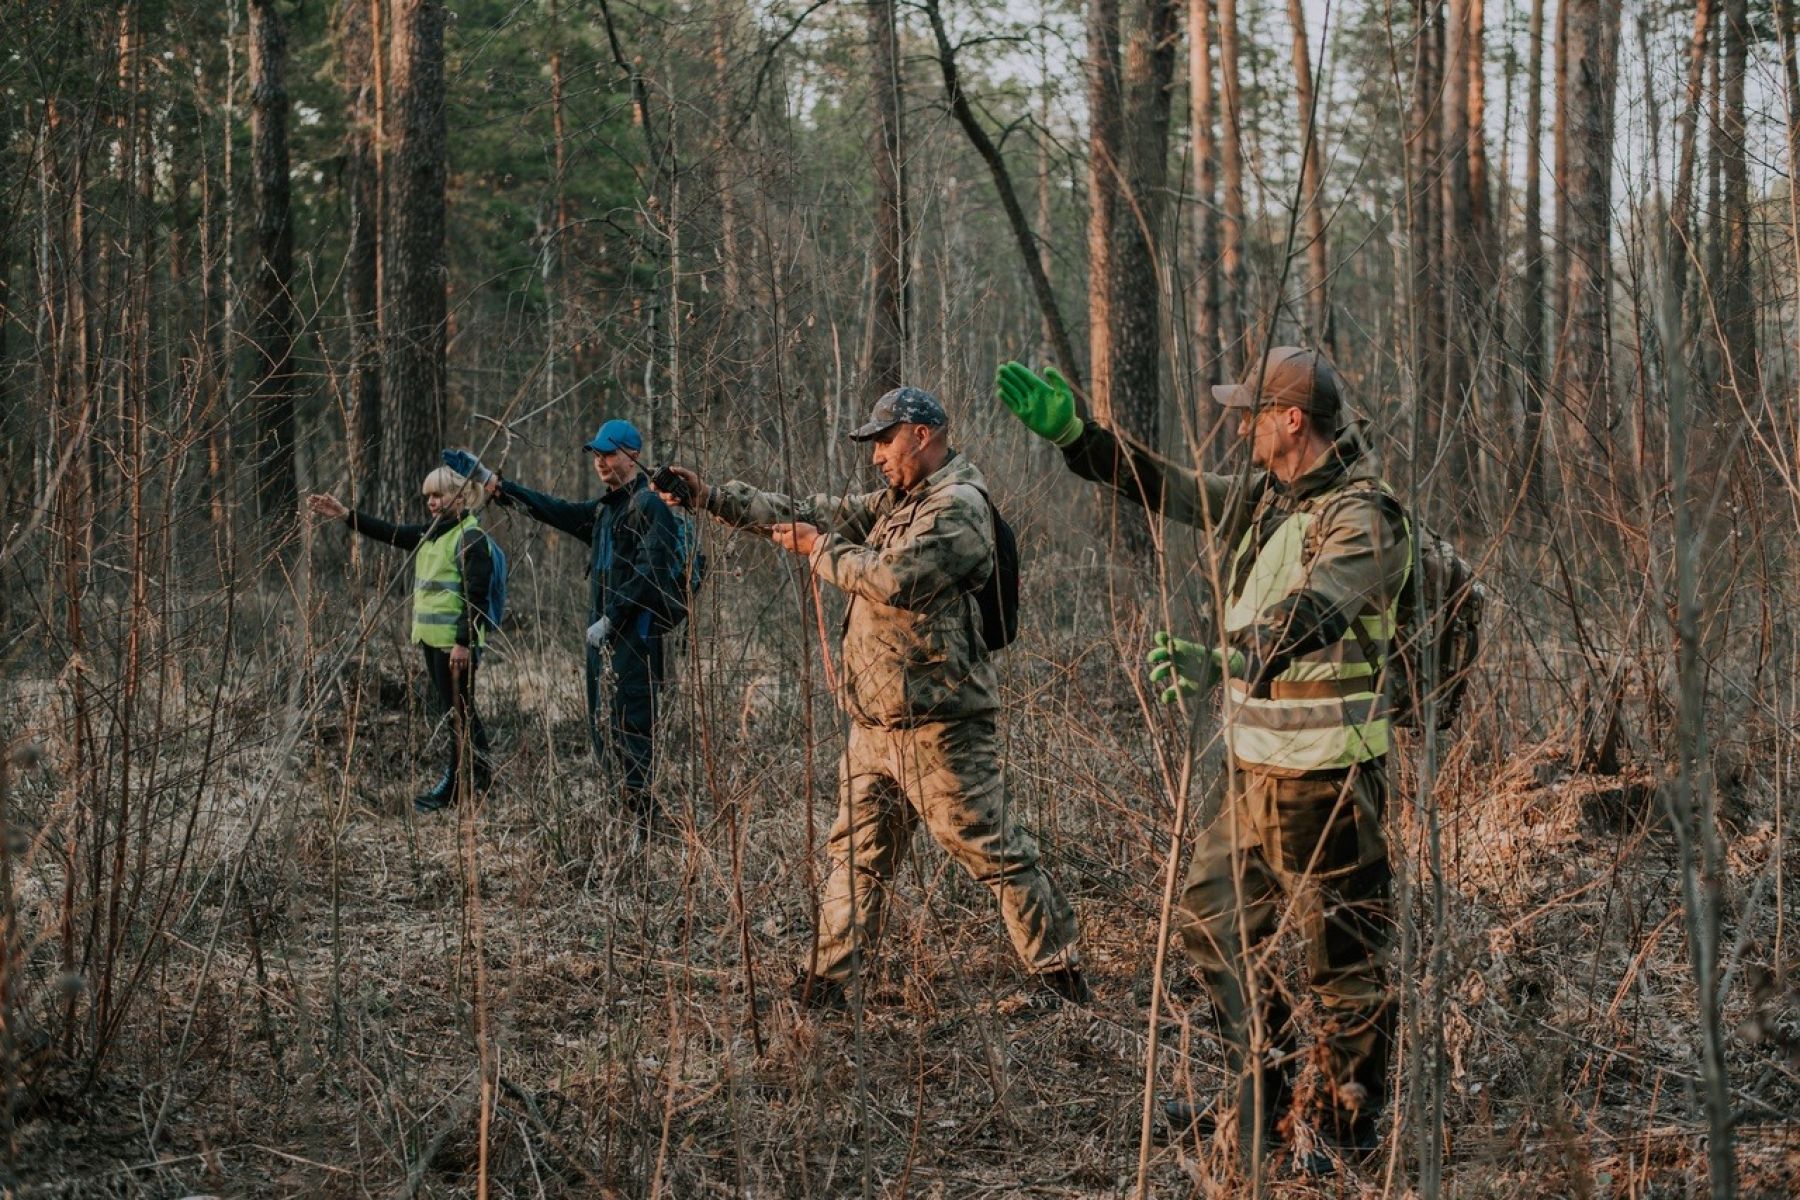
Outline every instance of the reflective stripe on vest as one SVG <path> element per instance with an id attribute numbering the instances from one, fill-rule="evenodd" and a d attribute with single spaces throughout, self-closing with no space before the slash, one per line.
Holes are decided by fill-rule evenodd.
<path id="1" fill-rule="evenodd" d="M 456 627 L 463 614 L 464 606 L 461 565 L 458 553 L 465 531 L 478 527 L 477 519 L 472 513 L 445 533 L 421 543 L 416 553 L 411 637 L 414 642 L 446 650 L 456 645 Z M 485 622 L 474 621 L 474 646 L 484 645 L 486 637 Z"/>
<path id="2" fill-rule="evenodd" d="M 1252 696 L 1243 681 L 1230 680 L 1224 701 L 1227 746 L 1239 762 L 1289 770 L 1341 769 L 1388 753 L 1391 738 L 1385 702 L 1379 692 L 1382 662 L 1371 662 L 1363 646 L 1378 647 L 1383 656 L 1396 631 L 1398 595 L 1379 613 L 1362 613 L 1338 643 L 1295 658 L 1271 684 L 1268 697 Z M 1254 524 L 1235 549 L 1234 564 L 1253 554 L 1248 572 L 1233 572 L 1245 581 L 1224 613 L 1227 639 L 1257 623 L 1271 605 L 1302 587 L 1307 576 L 1306 549 L 1314 508 L 1294 512 L 1281 523 L 1259 552 L 1254 545 Z"/>

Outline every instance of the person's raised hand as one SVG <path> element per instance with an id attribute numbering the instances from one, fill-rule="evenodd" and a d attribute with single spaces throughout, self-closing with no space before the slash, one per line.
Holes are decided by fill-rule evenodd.
<path id="1" fill-rule="evenodd" d="M 326 494 L 311 494 L 307 500 L 308 508 L 314 515 L 335 520 L 341 520 L 348 516 L 349 510 L 337 497 Z"/>
<path id="2" fill-rule="evenodd" d="M 694 471 L 682 466 L 668 465 L 659 469 L 652 477 L 652 486 L 664 503 L 671 506 L 684 506 L 695 509 L 706 508 L 711 489 Z M 685 489 L 685 496 L 677 490 L 669 490 L 670 476 Z"/>
<path id="3" fill-rule="evenodd" d="M 1073 442 L 1084 432 L 1084 421 L 1077 415 L 1073 389 L 1054 367 L 1046 367 L 1042 378 L 1019 362 L 1006 362 L 998 368 L 996 376 L 997 393 L 1004 404 L 1029 430 L 1061 447 Z"/>

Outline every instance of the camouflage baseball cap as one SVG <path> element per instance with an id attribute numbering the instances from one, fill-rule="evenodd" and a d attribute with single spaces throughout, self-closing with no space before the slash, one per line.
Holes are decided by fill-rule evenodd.
<path id="1" fill-rule="evenodd" d="M 885 393 L 875 403 L 868 421 L 849 435 L 853 440 L 862 441 L 870 440 L 895 425 L 904 423 L 938 427 L 948 425 L 947 414 L 936 397 L 927 391 L 911 387 L 900 387 Z"/>

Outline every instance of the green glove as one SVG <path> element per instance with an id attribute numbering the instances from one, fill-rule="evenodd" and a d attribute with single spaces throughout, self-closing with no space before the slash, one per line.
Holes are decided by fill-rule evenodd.
<path id="1" fill-rule="evenodd" d="M 1164 704 L 1174 703 L 1182 693 L 1194 694 L 1211 691 L 1226 675 L 1243 673 L 1243 659 L 1239 652 L 1233 651 L 1228 655 L 1221 650 L 1178 638 L 1166 631 L 1158 631 L 1154 636 L 1154 647 L 1147 653 L 1152 684 L 1162 687 L 1159 699 Z"/>
<path id="2" fill-rule="evenodd" d="M 1074 442 L 1084 432 L 1084 422 L 1076 413 L 1074 395 L 1068 383 L 1054 367 L 1046 367 L 1042 378 L 1020 363 L 1007 361 L 997 369 L 996 385 L 1000 398 L 1014 415 L 1031 431 L 1061 447 Z"/>

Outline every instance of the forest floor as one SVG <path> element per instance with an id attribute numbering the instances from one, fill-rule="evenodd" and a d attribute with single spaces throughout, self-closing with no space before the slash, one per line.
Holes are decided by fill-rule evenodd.
<path id="1" fill-rule="evenodd" d="M 208 798 L 227 818 L 107 1068 L 93 1081 L 71 1063 L 44 1063 L 18 1103 L 0 1182 L 5 1196 L 518 1196 L 1067 1197 L 1131 1195 L 1137 1184 L 1153 962 L 1167 844 L 1140 714 L 1075 667 L 1077 721 L 1009 720 L 1011 793 L 1081 915 L 1092 1006 L 1033 1008 L 990 901 L 920 835 L 897 895 L 880 966 L 859 1016 L 799 1013 L 785 991 L 807 948 L 841 730 L 821 703 L 809 739 L 802 706 L 741 662 L 700 707 L 689 679 L 672 692 L 662 796 L 677 816 L 674 836 L 632 856 L 584 744 L 576 668 L 554 655 L 518 655 L 485 668 L 483 704 L 498 742 L 499 783 L 480 809 L 415 818 L 409 796 L 436 774 L 398 672 L 368 692 L 355 722 L 328 696 L 303 724 L 269 785 L 247 771 Z M 1419 1196 L 1427 1057 L 1441 1044 L 1442 1194 L 1461 1197 L 1692 1196 L 1706 1189 L 1697 1028 L 1674 840 L 1656 814 L 1656 771 L 1640 764 L 1608 779 L 1571 774 L 1543 744 L 1485 764 L 1452 756 L 1441 780 L 1443 919 L 1435 922 L 1416 805 L 1396 805 L 1394 853 L 1411 881 L 1407 1040 L 1382 1157 L 1335 1180 L 1273 1179 L 1272 1196 Z M 1800 863 L 1800 841 L 1788 833 L 1779 865 L 1772 781 L 1751 773 L 1727 783 L 1727 1030 L 1742 1196 L 1791 1197 L 1800 1174 L 1800 1002 L 1775 960 Z M 1156 1093 L 1207 1096 L 1221 1077 L 1205 1000 L 1176 951 L 1166 967 Z M 1169 1138 L 1156 1115 L 1147 1179 L 1156 1196 L 1250 1194 L 1216 1147 Z M 1008 685 L 1022 707 L 1043 714 L 1042 677 L 1024 667 Z"/>

